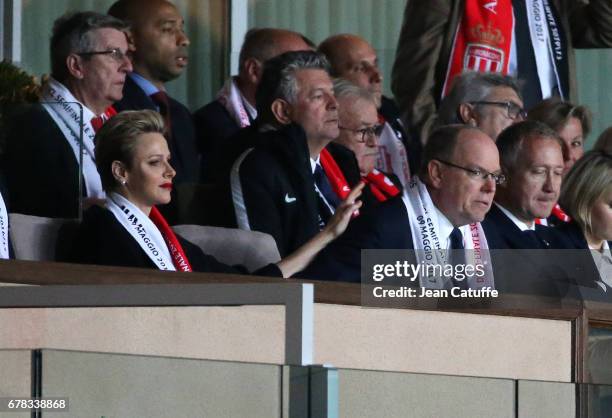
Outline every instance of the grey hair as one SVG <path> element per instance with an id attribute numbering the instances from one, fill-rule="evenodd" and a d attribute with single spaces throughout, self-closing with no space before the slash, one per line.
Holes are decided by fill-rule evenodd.
<path id="1" fill-rule="evenodd" d="M 256 91 L 256 106 L 258 113 L 264 122 L 273 122 L 273 117 L 271 107 L 275 99 L 282 99 L 292 104 L 296 103 L 297 97 L 297 85 L 296 74 L 298 70 L 313 69 L 325 70 L 329 74 L 329 64 L 326 58 L 322 55 L 313 51 L 293 51 L 282 54 L 267 61 L 264 65 L 264 69 L 261 80 Z"/>
<path id="2" fill-rule="evenodd" d="M 500 87 L 507 87 L 513 89 L 520 99 L 521 97 L 519 81 L 514 77 L 493 73 L 467 72 L 456 77 L 449 93 L 440 104 L 436 125 L 440 126 L 449 124 L 464 123 L 464 121 L 460 119 L 458 111 L 461 104 L 486 100 L 489 96 L 493 88 Z"/>
<path id="3" fill-rule="evenodd" d="M 66 67 L 66 58 L 72 53 L 87 52 L 95 48 L 95 41 L 91 34 L 95 29 L 110 28 L 125 32 L 129 31 L 129 25 L 123 21 L 111 16 L 94 12 L 78 12 L 76 13 L 69 13 L 62 16 L 55 21 L 50 42 L 51 74 L 57 81 L 64 82 L 68 77 L 69 73 Z"/>
<path id="4" fill-rule="evenodd" d="M 376 100 L 374 96 L 370 91 L 366 89 L 356 85 L 348 80 L 341 78 L 336 78 L 333 83 L 334 85 L 334 93 L 337 99 L 345 97 L 352 97 L 356 99 L 360 99 L 365 100 L 371 103 L 377 107 Z"/>

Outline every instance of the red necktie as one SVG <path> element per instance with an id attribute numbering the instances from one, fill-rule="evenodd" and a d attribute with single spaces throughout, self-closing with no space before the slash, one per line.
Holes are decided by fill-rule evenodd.
<path id="1" fill-rule="evenodd" d="M 169 108 L 169 99 L 167 94 L 162 91 L 158 91 L 150 96 L 154 102 L 159 108 L 159 113 L 163 116 L 165 125 L 165 130 L 167 138 L 170 139 L 171 135 L 171 122 Z"/>

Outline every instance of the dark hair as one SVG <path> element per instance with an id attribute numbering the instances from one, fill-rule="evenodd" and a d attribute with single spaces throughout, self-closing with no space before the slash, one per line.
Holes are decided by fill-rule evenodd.
<path id="1" fill-rule="evenodd" d="M 478 128 L 467 125 L 457 124 L 442 126 L 436 129 L 431 133 L 427 142 L 423 150 L 422 161 L 420 168 L 419 174 L 422 180 L 426 178 L 429 164 L 432 160 L 442 159 L 447 161 L 452 159 L 457 143 L 458 136 L 462 130 L 475 130 L 481 132 Z"/>
<path id="2" fill-rule="evenodd" d="M 163 135 L 164 129 L 164 123 L 160 114 L 152 110 L 141 110 L 137 111 L 124 111 L 111 118 L 96 134 L 96 143 L 95 154 L 96 166 L 101 179 L 103 189 L 107 192 L 113 191 L 117 185 L 112 173 L 112 161 L 120 161 L 130 169 L 134 154 L 134 150 L 137 144 L 136 137 L 146 133 L 159 133 Z"/>
<path id="3" fill-rule="evenodd" d="M 528 112 L 528 119 L 542 122 L 546 124 L 556 131 L 561 131 L 567 122 L 573 117 L 577 118 L 580 122 L 584 137 L 586 138 L 590 132 L 591 128 L 591 113 L 586 106 L 577 106 L 571 103 L 562 101 L 557 98 L 550 98 L 539 103 Z"/>
<path id="4" fill-rule="evenodd" d="M 507 176 L 517 168 L 520 158 L 520 154 L 525 140 L 538 138 L 542 138 L 555 141 L 558 143 L 563 154 L 564 150 L 564 143 L 557 133 L 547 125 L 541 122 L 528 120 L 511 125 L 501 132 L 496 142 L 500 156 L 500 161 L 502 169 Z"/>
<path id="5" fill-rule="evenodd" d="M 297 97 L 296 71 L 306 69 L 318 69 L 323 70 L 329 73 L 329 66 L 327 61 L 323 55 L 313 51 L 293 51 L 282 54 L 267 61 L 264 65 L 264 69 L 261 80 L 256 91 L 256 105 L 258 113 L 258 117 L 264 122 L 273 122 L 273 117 L 271 109 L 272 103 L 277 99 L 283 99 L 290 103 L 294 103 Z"/>
<path id="6" fill-rule="evenodd" d="M 129 29 L 129 25 L 121 20 L 114 17 L 94 12 L 77 12 L 63 15 L 55 21 L 50 42 L 51 75 L 58 81 L 63 82 L 68 78 L 69 74 L 66 64 L 66 59 L 71 53 L 88 52 L 95 47 L 95 39 L 91 36 L 91 32 L 97 29 L 110 28 L 125 32 Z"/>

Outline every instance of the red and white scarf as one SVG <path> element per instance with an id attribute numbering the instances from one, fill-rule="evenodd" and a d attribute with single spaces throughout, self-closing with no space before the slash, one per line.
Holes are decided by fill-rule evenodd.
<path id="1" fill-rule="evenodd" d="M 389 123 L 387 123 L 383 116 L 379 114 L 379 123 L 384 124 L 384 129 L 378 141 L 378 157 L 375 165 L 377 169 L 385 172 L 394 173 L 398 178 L 404 187 L 410 182 L 410 168 L 408 160 L 407 152 L 401 139 L 398 137 L 396 132 Z"/>
<path id="2" fill-rule="evenodd" d="M 571 221 L 571 217 L 565 213 L 558 203 L 552 208 L 551 215 L 563 222 L 569 222 Z M 535 221 L 536 224 L 545 225 L 543 226 L 548 226 L 548 222 L 547 218 L 537 218 Z"/>
<path id="3" fill-rule="evenodd" d="M 342 200 L 346 199 L 351 190 L 341 170 L 327 149 L 324 149 L 320 154 L 320 161 L 325 173 L 329 180 L 333 190 Z M 378 201 L 384 201 L 399 194 L 399 190 L 388 177 L 376 169 L 372 170 L 366 177 L 362 177 L 362 181 L 369 185 L 370 189 Z"/>
<path id="4" fill-rule="evenodd" d="M 235 82 L 235 77 L 230 77 L 225 83 L 221 90 L 217 94 L 217 99 L 228 112 L 234 121 L 242 128 L 250 126 L 250 120 L 249 116 L 254 120 L 257 116 L 257 111 L 245 100 Z"/>
<path id="5" fill-rule="evenodd" d="M 506 75 L 510 73 L 510 63 L 514 40 L 515 23 L 511 0 L 465 0 L 464 11 L 456 32 L 452 48 L 446 77 L 442 92 L 442 97 L 447 96 L 455 77 L 466 71 L 494 72 Z M 548 0 L 525 0 L 531 42 L 534 53 L 542 97 L 546 98 L 552 95 L 555 82 L 562 97 L 566 97 L 565 78 L 560 76 L 567 66 L 567 59 L 563 37 L 557 23 L 551 6 Z"/>
<path id="6" fill-rule="evenodd" d="M 6 206 L 2 195 L 0 195 L 0 259 L 9 259 L 9 218 Z"/>
<path id="7" fill-rule="evenodd" d="M 405 190 L 402 198 L 407 210 L 417 262 L 424 265 L 435 265 L 444 266 L 449 264 L 449 253 L 442 246 L 440 234 L 440 220 L 434 204 L 424 183 L 414 176 L 411 182 Z M 475 275 L 466 279 L 469 288 L 478 289 L 485 287 L 495 288 L 491 259 L 488 249 L 488 244 L 483 228 L 479 222 L 459 227 L 464 238 L 464 244 L 466 251 L 466 263 L 476 266 L 480 265 L 485 274 L 481 277 Z M 419 276 L 420 286 L 428 288 L 445 289 L 452 287 L 452 278 L 443 274 L 439 275 Z"/>
<path id="8" fill-rule="evenodd" d="M 178 239 L 158 210 L 154 206 L 149 216 L 145 215 L 141 210 L 120 194 L 111 192 L 106 201 L 106 207 L 139 245 L 147 255 L 160 270 L 180 271 L 189 272 L 193 270 Z"/>

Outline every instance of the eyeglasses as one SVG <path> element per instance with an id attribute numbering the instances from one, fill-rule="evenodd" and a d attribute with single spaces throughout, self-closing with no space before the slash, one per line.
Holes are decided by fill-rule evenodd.
<path id="1" fill-rule="evenodd" d="M 468 173 L 468 176 L 475 179 L 479 178 L 486 181 L 491 178 L 495 181 L 496 185 L 500 185 L 505 183 L 506 179 L 505 175 L 501 174 L 496 174 L 485 171 L 481 169 L 474 169 L 468 168 L 451 163 L 440 159 L 435 159 L 438 161 L 448 166 L 463 170 Z"/>
<path id="2" fill-rule="evenodd" d="M 108 55 L 113 59 L 118 62 L 123 62 L 127 57 L 127 53 L 122 52 L 119 48 L 114 48 L 109 50 L 99 51 L 93 51 L 77 53 L 77 55 L 83 56 L 104 55 Z"/>
<path id="3" fill-rule="evenodd" d="M 515 121 L 519 116 L 522 119 L 526 119 L 527 113 L 524 109 L 515 103 L 510 101 L 505 101 L 501 102 L 495 101 L 476 101 L 470 103 L 477 105 L 492 105 L 506 108 L 507 112 L 507 117 Z"/>
<path id="4" fill-rule="evenodd" d="M 340 126 L 339 125 L 339 129 L 343 130 L 347 130 L 356 133 L 361 134 L 359 142 L 364 143 L 366 142 L 368 138 L 379 138 L 383 131 L 384 125 L 380 124 L 375 126 L 358 129 L 353 129 Z"/>

